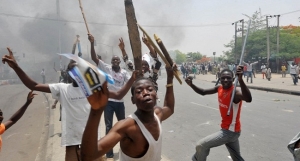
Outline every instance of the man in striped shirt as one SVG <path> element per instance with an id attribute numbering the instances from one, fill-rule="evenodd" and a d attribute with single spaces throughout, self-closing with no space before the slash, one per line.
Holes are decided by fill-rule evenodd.
<path id="1" fill-rule="evenodd" d="M 219 146 L 225 144 L 231 156 L 234 161 L 242 161 L 244 160 L 240 154 L 239 141 L 238 139 L 240 135 L 241 129 L 240 118 L 240 114 L 243 100 L 247 102 L 251 102 L 252 98 L 251 94 L 249 90 L 245 84 L 242 78 L 243 72 L 243 66 L 238 66 L 236 73 L 240 85 L 240 89 L 236 89 L 231 110 L 229 116 L 227 116 L 227 112 L 230 104 L 231 98 L 231 94 L 234 89 L 233 82 L 234 75 L 232 71 L 228 69 L 224 69 L 221 73 L 221 85 L 208 89 L 203 89 L 196 86 L 192 83 L 192 77 L 185 78 L 186 83 L 197 93 L 202 95 L 218 93 L 219 109 L 221 114 L 222 119 L 221 124 L 221 130 L 202 139 L 198 142 L 196 148 L 196 152 L 191 159 L 194 161 L 205 161 L 209 154 L 210 148 Z"/>

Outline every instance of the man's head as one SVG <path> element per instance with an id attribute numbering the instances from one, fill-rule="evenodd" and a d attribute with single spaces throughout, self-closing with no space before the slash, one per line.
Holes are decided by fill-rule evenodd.
<path id="1" fill-rule="evenodd" d="M 151 80 L 150 79 L 141 77 L 140 79 L 136 80 L 134 84 L 132 85 L 131 92 L 132 96 L 131 99 L 133 104 L 136 104 L 137 108 L 144 111 L 151 111 L 156 104 L 157 94 L 155 86 Z"/>
<path id="2" fill-rule="evenodd" d="M 225 69 L 221 71 L 220 76 L 221 83 L 224 89 L 227 89 L 231 87 L 233 82 L 233 79 L 234 75 L 232 71 L 228 69 Z"/>
<path id="3" fill-rule="evenodd" d="M 292 62 L 292 65 L 295 65 L 295 62 Z"/>
<path id="4" fill-rule="evenodd" d="M 249 64 L 252 62 L 248 61 L 248 65 Z"/>
<path id="5" fill-rule="evenodd" d="M 111 62 L 112 66 L 115 67 L 119 67 L 120 62 L 121 62 L 119 57 L 115 55 L 115 56 L 112 57 Z"/>
<path id="6" fill-rule="evenodd" d="M 145 73 L 151 70 L 150 69 L 148 62 L 146 60 L 142 60 L 142 69 L 144 72 Z"/>

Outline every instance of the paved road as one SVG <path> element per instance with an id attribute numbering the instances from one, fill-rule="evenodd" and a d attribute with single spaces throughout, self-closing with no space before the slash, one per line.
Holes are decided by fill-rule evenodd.
<path id="1" fill-rule="evenodd" d="M 251 90 L 253 98 L 253 103 L 244 103 L 241 115 L 242 129 L 242 133 L 240 138 L 241 152 L 245 160 L 256 161 L 275 161 L 292 160 L 292 156 L 286 147 L 288 143 L 299 131 L 299 117 L 300 109 L 298 96 L 270 92 L 254 90 Z M 180 86 L 174 79 L 175 85 L 175 89 L 176 105 L 175 114 L 165 122 L 163 124 L 163 154 L 172 161 L 185 161 L 189 160 L 195 151 L 195 145 L 198 140 L 219 130 L 220 128 L 220 115 L 218 109 L 217 95 L 210 95 L 204 96 L 198 95 L 184 83 Z M 212 161 L 229 160 L 229 154 L 225 146 L 221 146 L 211 150 L 208 160 Z M 204 88 L 214 87 L 214 83 L 195 79 L 194 83 Z M 159 95 L 161 98 L 165 91 L 165 84 L 166 80 L 159 80 Z"/>
<path id="2" fill-rule="evenodd" d="M 242 134 L 240 138 L 241 150 L 243 156 L 245 160 L 256 161 L 256 160 L 273 161 L 292 160 L 292 157 L 286 147 L 291 138 L 299 131 L 298 126 L 299 119 L 298 114 L 300 110 L 297 96 L 256 90 L 251 90 L 253 97 L 253 103 L 244 103 L 241 115 L 242 127 Z M 193 154 L 195 145 L 198 140 L 220 129 L 220 116 L 217 107 L 216 95 L 202 96 L 198 95 L 184 83 L 180 86 L 174 78 L 176 103 L 175 114 L 163 123 L 163 151 L 162 153 L 166 160 L 179 161 L 188 161 Z M 22 160 L 26 161 L 41 160 L 45 156 L 45 149 L 41 143 L 44 137 L 48 137 L 48 146 L 47 159 L 51 160 L 49 155 L 57 156 L 57 158 L 63 158 L 65 152 L 59 147 L 60 141 L 59 133 L 60 131 L 60 124 L 57 120 L 57 116 L 51 118 L 55 125 L 54 130 L 50 130 L 51 135 L 47 136 L 47 132 L 44 127 L 48 127 L 46 122 L 49 111 L 43 95 L 39 94 L 21 120 L 3 135 L 3 148 L 0 156 L 0 160 Z M 9 116 L 24 103 L 28 90 L 22 85 L 13 85 L 11 86 L 0 86 L 1 94 L 0 103 L 6 117 Z M 208 159 L 210 161 L 230 160 L 225 145 L 212 149 Z M 165 90 L 166 79 L 163 77 L 158 80 L 159 88 L 158 95 L 161 100 L 158 104 L 163 105 L 163 97 Z M 130 101 L 131 94 L 129 93 L 125 96 L 126 104 L 126 115 L 132 113 L 136 108 Z M 196 79 L 195 84 L 206 88 L 215 86 L 209 81 L 204 81 Z M 58 114 L 58 110 L 54 111 Z"/>
<path id="3" fill-rule="evenodd" d="M 21 119 L 14 125 L 9 129 L 2 135 L 3 143 L 2 150 L 0 154 L 0 161 L 44 161 L 45 153 L 46 148 L 44 147 L 46 142 L 45 138 L 48 136 L 47 129 L 48 111 L 47 104 L 44 97 L 42 93 L 38 93 L 29 107 Z M 8 119 L 26 102 L 26 98 L 29 91 L 24 85 L 9 85 L 7 86 L 0 86 L 0 92 L 1 90 L 0 99 L 0 105 L 4 115 L 4 122 Z"/>

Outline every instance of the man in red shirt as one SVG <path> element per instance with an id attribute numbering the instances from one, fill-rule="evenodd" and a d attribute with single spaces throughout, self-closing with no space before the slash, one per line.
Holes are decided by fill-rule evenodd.
<path id="1" fill-rule="evenodd" d="M 229 117 L 227 114 L 228 108 L 230 104 L 231 96 L 232 91 L 234 90 L 233 81 L 234 76 L 232 71 L 228 69 L 224 69 L 221 73 L 221 85 L 208 89 L 203 89 L 196 86 L 192 83 L 192 77 L 185 78 L 186 83 L 197 93 L 202 95 L 218 93 L 219 109 L 221 114 L 222 119 L 221 124 L 221 130 L 202 139 L 198 142 L 196 148 L 196 152 L 191 159 L 194 161 L 205 161 L 209 154 L 210 148 L 219 146 L 225 144 L 231 156 L 234 161 L 242 161 L 244 160 L 240 154 L 239 141 L 238 139 L 240 135 L 241 130 L 240 117 L 240 113 L 242 105 L 242 101 L 251 102 L 252 98 L 251 94 L 249 90 L 245 84 L 242 78 L 243 72 L 243 66 L 238 66 L 236 73 L 241 89 L 237 89 L 234 96 L 233 103 Z"/>

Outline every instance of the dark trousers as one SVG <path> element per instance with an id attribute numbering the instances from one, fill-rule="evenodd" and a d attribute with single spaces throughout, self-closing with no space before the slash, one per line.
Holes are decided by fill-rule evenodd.
<path id="1" fill-rule="evenodd" d="M 293 81 L 294 85 L 296 85 L 298 81 L 297 75 L 295 74 L 291 74 Z"/>
<path id="2" fill-rule="evenodd" d="M 125 119 L 125 107 L 123 102 L 118 102 L 108 101 L 108 102 L 105 108 L 104 112 L 104 116 L 106 128 L 106 134 L 108 134 L 108 133 L 112 127 L 113 123 L 113 116 L 115 112 L 118 121 Z M 113 149 L 112 149 L 106 153 L 106 157 L 109 158 L 113 158 L 114 156 Z"/>

